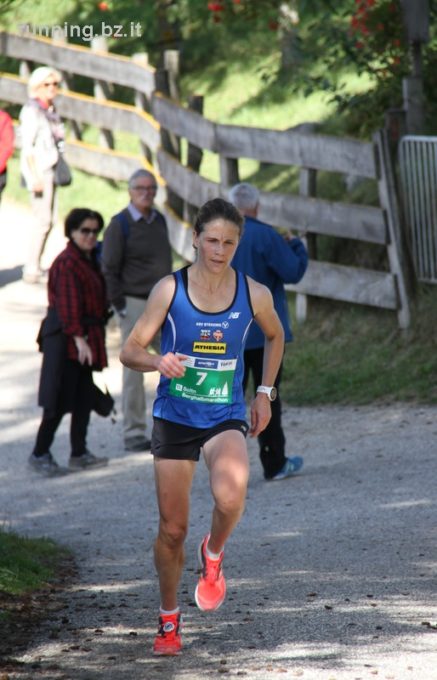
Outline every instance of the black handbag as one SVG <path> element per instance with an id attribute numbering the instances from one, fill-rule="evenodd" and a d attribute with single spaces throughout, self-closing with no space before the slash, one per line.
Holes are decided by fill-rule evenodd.
<path id="1" fill-rule="evenodd" d="M 59 153 L 59 157 L 57 162 L 54 168 L 54 184 L 57 186 L 69 186 L 72 182 L 72 174 L 69 166 L 64 157 L 62 153 Z"/>
<path id="2" fill-rule="evenodd" d="M 113 412 L 115 415 L 115 402 L 109 391 L 105 385 L 105 392 L 103 391 L 94 383 L 93 386 L 93 394 L 92 407 L 95 412 L 99 415 L 103 417 L 107 417 Z"/>

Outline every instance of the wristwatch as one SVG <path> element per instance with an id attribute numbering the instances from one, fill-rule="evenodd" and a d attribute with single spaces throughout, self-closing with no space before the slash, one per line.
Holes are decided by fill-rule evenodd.
<path id="1" fill-rule="evenodd" d="M 274 401 L 276 399 L 277 395 L 277 391 L 276 387 L 272 386 L 272 387 L 261 385 L 259 387 L 258 385 L 256 392 L 259 393 L 263 393 L 267 395 L 270 401 Z"/>

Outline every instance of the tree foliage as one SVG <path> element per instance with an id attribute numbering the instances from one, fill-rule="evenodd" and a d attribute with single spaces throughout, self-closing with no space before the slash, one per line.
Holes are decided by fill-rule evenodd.
<path id="1" fill-rule="evenodd" d="M 267 45 L 282 52 L 276 68 L 261 74 L 268 86 L 275 81 L 281 83 L 288 89 L 308 95 L 323 90 L 349 119 L 351 131 L 365 134 L 381 124 L 386 109 L 402 107 L 402 79 L 411 73 L 411 47 L 407 39 L 401 0 L 309 0 L 261 0 L 255 3 L 248 0 L 222 0 L 218 2 L 198 2 L 193 5 L 207 6 L 209 13 L 206 30 L 215 30 L 215 38 L 210 41 L 210 53 L 225 41 L 244 40 L 249 49 L 256 49 L 251 36 L 256 35 L 258 43 L 264 51 Z M 422 46 L 423 58 L 423 73 L 429 121 L 433 121 L 437 112 L 436 88 L 437 44 L 436 27 L 437 11 L 437 0 L 430 0 L 430 42 Z M 348 89 L 345 76 L 352 74 L 363 78 L 363 93 L 355 93 Z"/>

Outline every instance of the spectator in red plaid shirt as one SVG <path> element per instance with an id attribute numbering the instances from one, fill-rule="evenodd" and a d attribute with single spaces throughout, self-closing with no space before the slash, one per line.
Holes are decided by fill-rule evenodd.
<path id="1" fill-rule="evenodd" d="M 105 283 L 96 256 L 96 239 L 104 224 L 101 214 L 83 207 L 71 210 L 65 221 L 65 235 L 69 240 L 65 249 L 55 259 L 49 271 L 48 292 L 48 313 L 42 324 L 39 336 L 39 342 L 43 357 L 38 399 L 38 403 L 44 410 L 34 449 L 29 459 L 30 466 L 39 473 L 49 477 L 67 473 L 67 469 L 59 467 L 49 450 L 64 414 L 71 411 L 71 425 L 70 430 L 71 452 L 69 467 L 71 471 L 100 467 L 108 464 L 108 458 L 97 457 L 87 450 L 86 439 L 95 390 L 92 375 L 93 370 L 100 371 L 108 364 L 105 346 L 105 326 L 108 316 L 108 305 Z"/>

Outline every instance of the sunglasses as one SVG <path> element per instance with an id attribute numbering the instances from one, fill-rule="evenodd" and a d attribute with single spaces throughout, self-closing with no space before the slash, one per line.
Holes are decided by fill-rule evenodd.
<path id="1" fill-rule="evenodd" d="M 101 229 L 82 228 L 80 228 L 79 231 L 82 234 L 86 236 L 93 235 L 93 236 L 97 236 L 100 230 Z"/>

